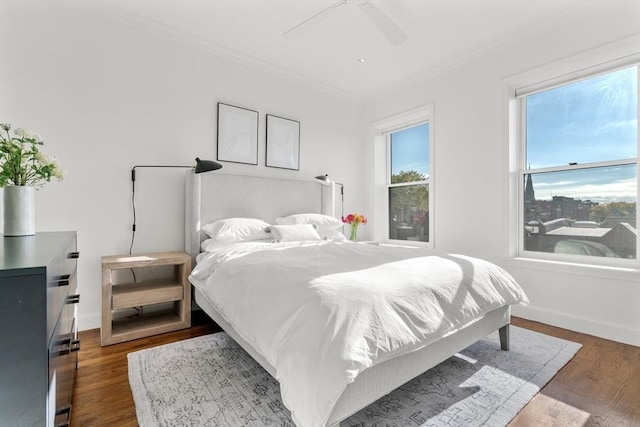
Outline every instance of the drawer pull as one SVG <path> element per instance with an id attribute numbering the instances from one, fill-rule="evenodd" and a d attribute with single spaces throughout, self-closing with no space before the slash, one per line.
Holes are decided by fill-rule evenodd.
<path id="1" fill-rule="evenodd" d="M 71 410 L 71 405 L 66 405 L 61 408 L 56 410 L 56 411 L 55 415 L 58 416 L 62 415 L 66 415 L 66 420 L 62 422 L 55 425 L 55 427 L 69 427 Z"/>
<path id="2" fill-rule="evenodd" d="M 61 351 L 66 351 L 67 349 L 69 346 L 70 347 L 72 340 L 71 334 L 66 334 L 65 336 L 61 336 L 59 340 L 56 343 L 57 346 L 62 346 L 67 347 Z"/>
<path id="3" fill-rule="evenodd" d="M 68 286 L 70 282 L 70 280 L 69 280 L 71 276 L 70 274 L 60 275 L 57 281 L 57 286 L 59 287 L 64 286 Z"/>
<path id="4" fill-rule="evenodd" d="M 56 416 L 59 415 L 67 414 L 71 412 L 71 405 L 66 405 L 56 410 Z"/>
<path id="5" fill-rule="evenodd" d="M 74 338 L 74 334 L 72 333 L 67 333 L 69 334 L 60 335 L 55 342 L 55 347 L 59 348 L 58 349 L 57 355 L 61 355 L 69 353 L 68 352 L 68 350 L 72 344 L 72 339 Z"/>
<path id="6" fill-rule="evenodd" d="M 75 295 L 70 295 L 66 297 L 66 304 L 76 304 L 80 302 L 80 295 L 78 294 L 73 294 Z"/>
<path id="7" fill-rule="evenodd" d="M 78 259 L 80 253 L 78 252 L 71 252 L 68 254 L 68 258 L 71 259 Z"/>
<path id="8" fill-rule="evenodd" d="M 68 339 L 62 340 L 58 343 L 62 348 L 57 352 L 57 356 L 63 356 L 74 352 L 78 352 L 80 349 L 80 340 L 77 339 L 72 341 L 70 337 Z"/>

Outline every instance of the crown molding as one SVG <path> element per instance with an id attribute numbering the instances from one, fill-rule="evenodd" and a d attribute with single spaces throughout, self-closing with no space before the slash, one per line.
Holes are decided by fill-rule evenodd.
<path id="1" fill-rule="evenodd" d="M 143 29 L 154 34 L 221 58 L 271 75 L 356 104 L 365 105 L 409 88 L 426 82 L 438 76 L 477 61 L 483 57 L 516 45 L 535 36 L 557 27 L 557 23 L 569 17 L 579 19 L 580 14 L 606 7 L 608 2 L 588 1 L 577 3 L 542 21 L 537 25 L 527 27 L 512 33 L 484 46 L 473 47 L 463 54 L 437 65 L 419 71 L 397 83 L 381 87 L 365 95 L 342 89 L 301 74 L 292 72 L 285 68 L 233 50 L 216 43 L 203 40 L 195 35 L 133 12 L 128 11 L 119 5 L 119 1 L 101 2 L 85 2 L 79 3 L 75 0 L 52 0 L 50 3 L 80 6 L 96 14 L 121 23 Z M 38 0 L 3 0 L 13 4 L 26 3 L 38 3 Z"/>
<path id="2" fill-rule="evenodd" d="M 343 90 L 316 80 L 290 71 L 284 68 L 248 55 L 243 54 L 215 43 L 206 41 L 190 33 L 133 12 L 127 11 L 113 3 L 104 4 L 96 3 L 84 4 L 84 6 L 97 14 L 124 24 L 131 25 L 157 35 L 233 62 L 286 80 L 353 103 L 363 104 L 363 97 L 355 93 Z"/>
<path id="3" fill-rule="evenodd" d="M 538 25 L 527 27 L 512 33 L 484 46 L 470 48 L 466 53 L 450 60 L 418 72 L 398 83 L 382 88 L 374 94 L 362 97 L 365 104 L 371 103 L 416 85 L 427 82 L 438 76 L 473 63 L 484 57 L 508 48 L 516 46 L 524 41 L 557 27 L 557 23 L 569 17 L 576 17 L 579 13 L 583 13 L 606 6 L 606 2 L 599 2 L 595 1 L 575 4 L 550 18 L 540 21 Z"/>

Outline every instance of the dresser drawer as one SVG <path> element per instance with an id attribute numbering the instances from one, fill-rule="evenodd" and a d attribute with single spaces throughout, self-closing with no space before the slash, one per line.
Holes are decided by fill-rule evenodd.
<path id="1" fill-rule="evenodd" d="M 74 270 L 73 272 L 65 274 L 51 275 L 47 280 L 47 337 L 51 340 L 54 328 L 59 319 L 68 295 L 70 295 L 70 289 L 74 293 L 77 289 L 77 282 L 76 271 Z"/>
<path id="2" fill-rule="evenodd" d="M 77 264 L 80 254 L 77 250 L 77 243 L 75 237 L 70 245 L 65 249 L 64 258 L 64 275 L 68 274 L 73 277 L 68 290 L 69 295 L 73 294 L 77 294 L 77 282 L 76 278 Z"/>
<path id="3" fill-rule="evenodd" d="M 69 424 L 71 412 L 71 398 L 77 358 L 77 351 L 79 351 L 79 342 L 75 333 L 75 325 L 73 321 L 68 330 L 63 329 L 62 321 L 63 317 L 61 315 L 61 322 L 58 322 L 54 328 L 54 334 L 49 347 L 49 374 L 48 415 L 49 425 L 56 426 L 64 426 Z M 64 312 L 69 308 L 65 307 Z"/>
<path id="4" fill-rule="evenodd" d="M 69 296 L 77 294 L 77 259 L 79 254 L 76 250 L 76 241 L 75 237 L 65 249 L 55 256 L 47 267 L 47 336 L 51 339 L 54 327 L 60 318 L 61 311 Z M 64 325 L 63 329 L 68 329 Z"/>

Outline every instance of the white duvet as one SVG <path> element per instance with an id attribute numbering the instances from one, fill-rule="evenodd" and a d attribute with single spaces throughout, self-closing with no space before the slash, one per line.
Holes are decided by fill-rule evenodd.
<path id="1" fill-rule="evenodd" d="M 282 243 L 248 242 L 225 245 L 199 255 L 197 264 L 190 277 L 191 282 L 205 295 L 220 313 L 276 370 L 276 378 L 280 383 L 283 402 L 298 427 L 316 427 L 325 425 L 335 404 L 346 387 L 363 370 L 387 359 L 416 350 L 477 320 L 490 311 L 508 304 L 527 302 L 525 294 L 508 273 L 495 265 L 479 259 L 442 253 L 422 248 L 316 241 Z"/>

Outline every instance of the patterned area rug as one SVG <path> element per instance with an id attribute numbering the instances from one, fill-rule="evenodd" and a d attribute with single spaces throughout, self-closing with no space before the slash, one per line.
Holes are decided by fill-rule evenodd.
<path id="1" fill-rule="evenodd" d="M 477 426 L 506 426 L 527 403 L 576 353 L 581 346 L 571 342 L 511 326 L 511 351 L 501 351 L 496 333 L 474 344 L 342 422 L 340 427 Z M 294 427 L 289 412 L 282 403 L 278 383 L 224 332 L 220 332 L 128 354 L 129 377 L 140 427 L 171 426 L 194 426 L 217 427 L 254 426 Z"/>

